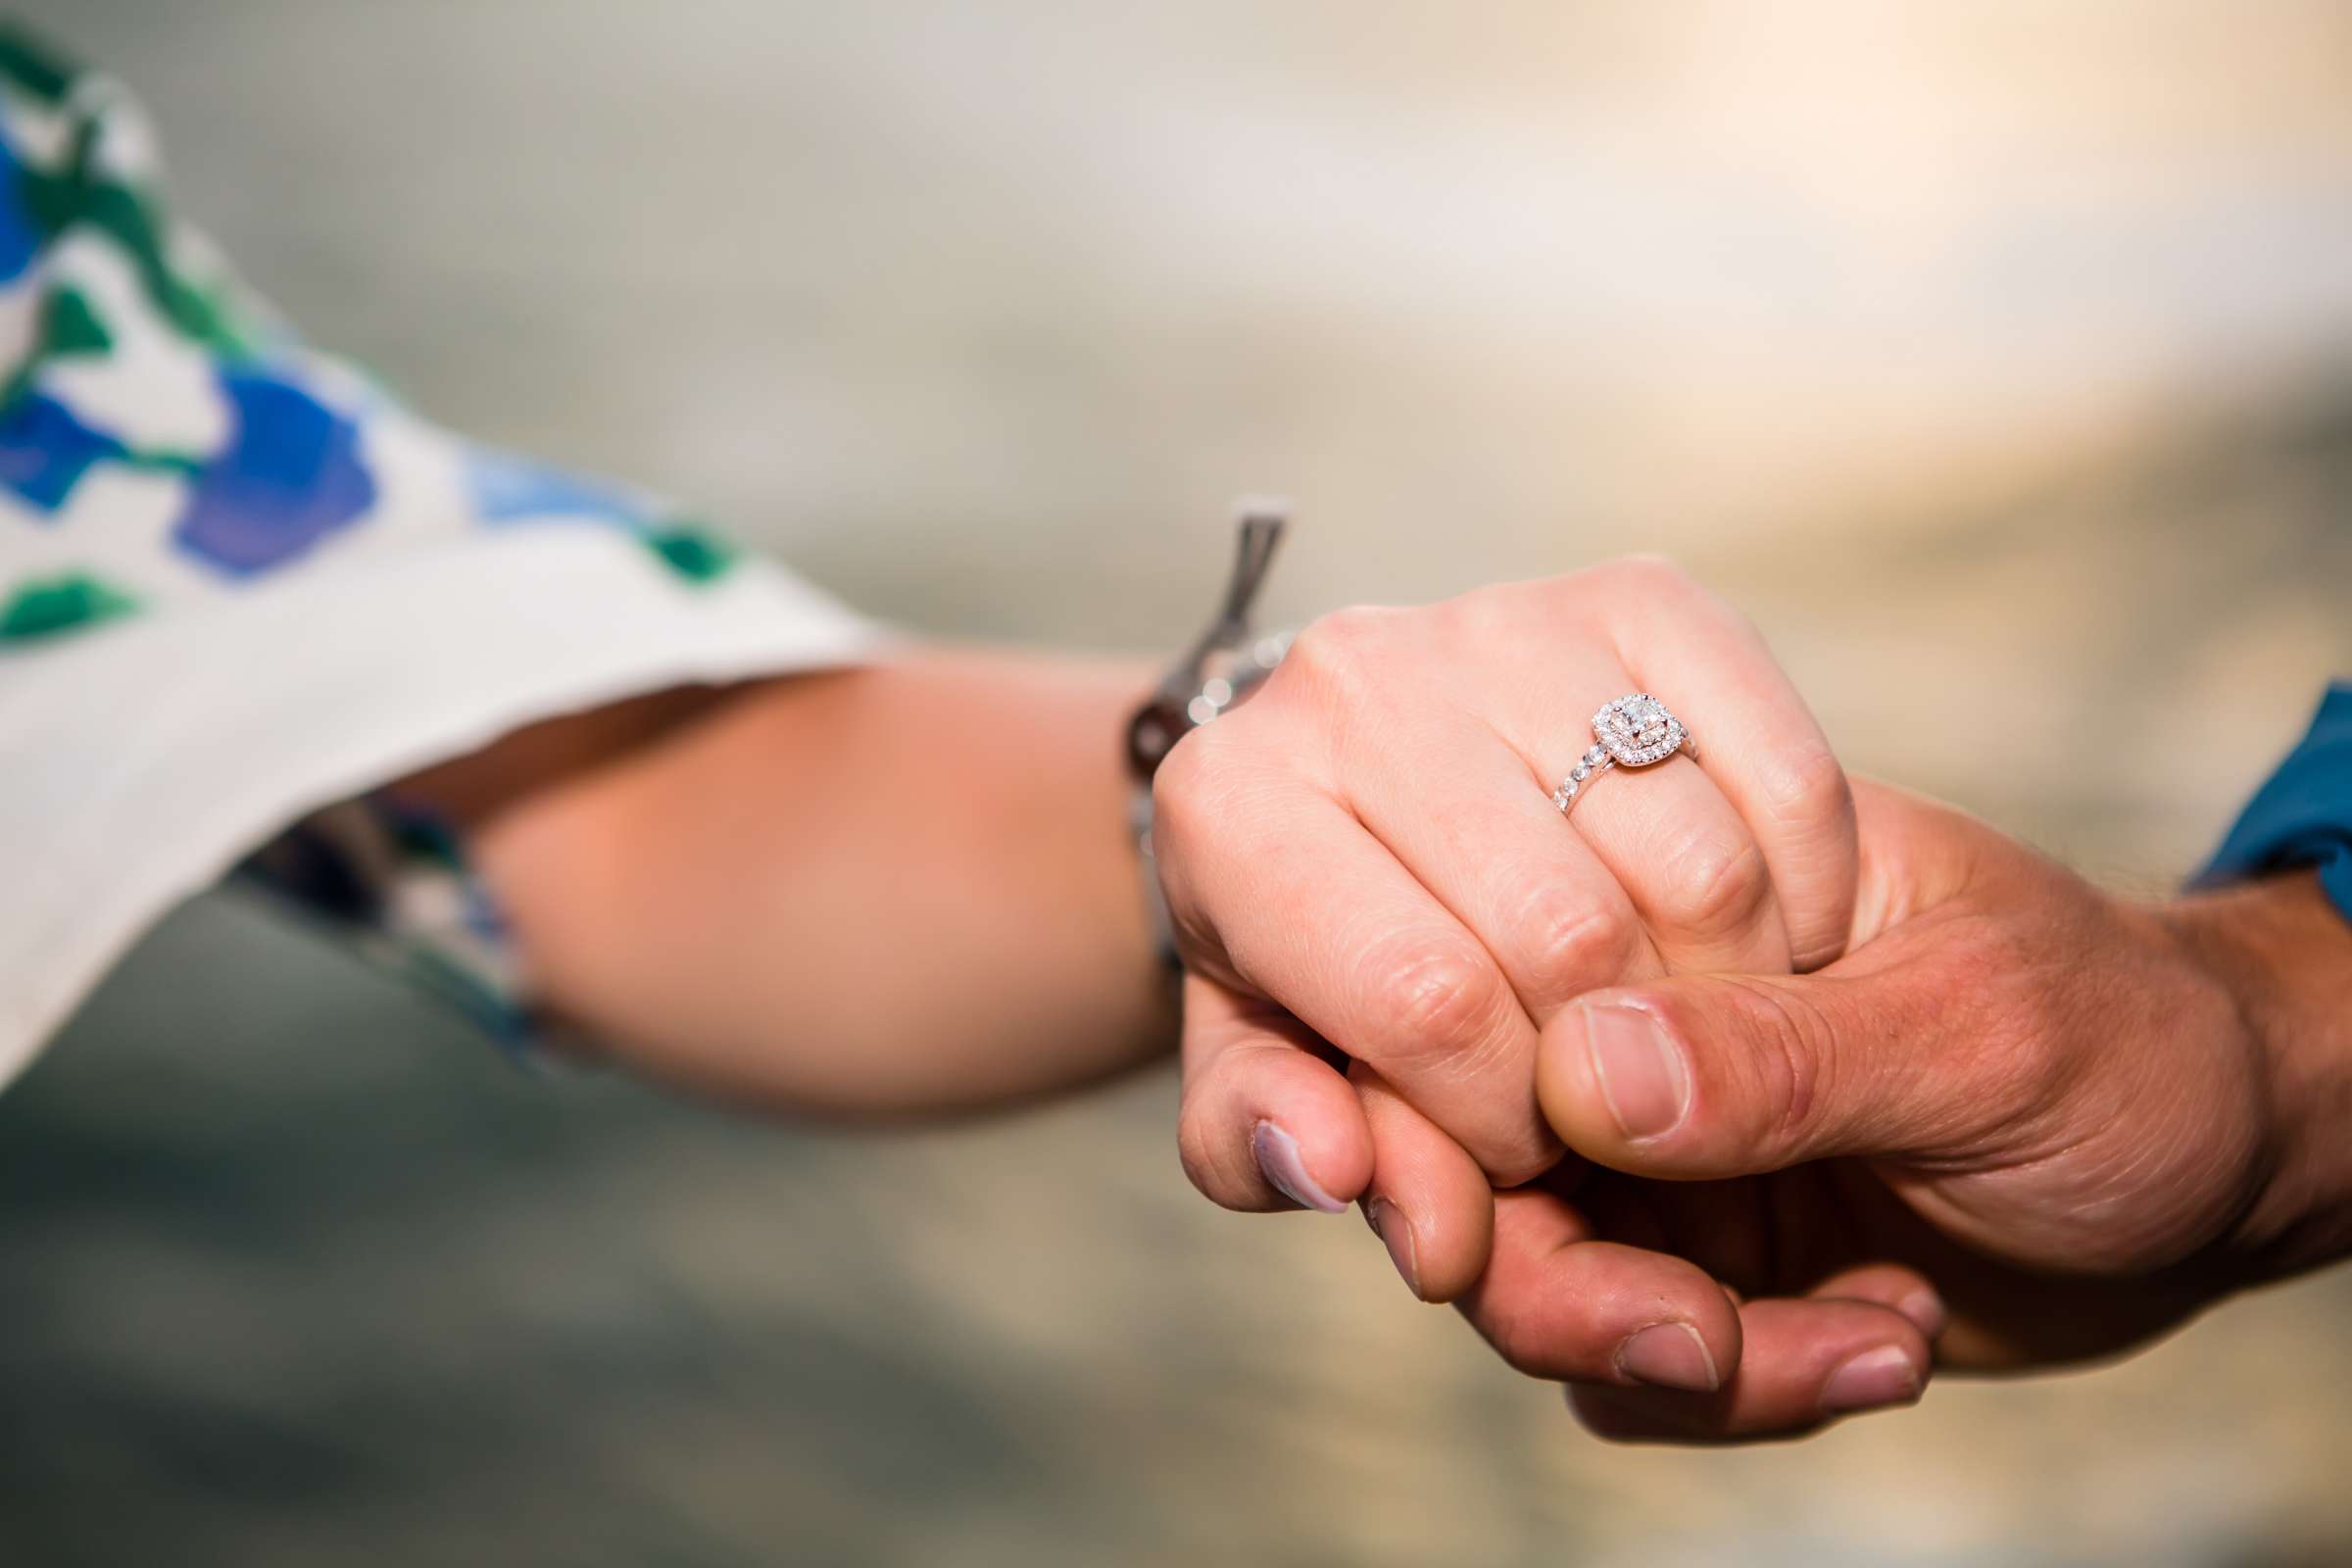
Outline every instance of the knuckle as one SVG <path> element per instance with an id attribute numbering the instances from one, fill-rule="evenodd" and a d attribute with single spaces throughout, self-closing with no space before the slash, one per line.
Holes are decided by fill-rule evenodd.
<path id="1" fill-rule="evenodd" d="M 1843 767 L 1826 745 L 1808 745 L 1772 767 L 1761 781 L 1765 810 L 1776 825 L 1840 832 L 1850 839 L 1855 810 L 1850 783 Z"/>
<path id="2" fill-rule="evenodd" d="M 1740 1069 L 1747 1080 L 1739 1101 L 1753 1107 L 1758 1125 L 1753 1130 L 1769 1149 L 1793 1156 L 1803 1152 L 1816 1130 L 1818 1110 L 1827 1101 L 1831 1076 L 1836 1071 L 1835 1031 L 1820 1009 L 1801 994 L 1780 987 L 1750 984 L 1748 990 L 1757 1003 Z"/>
<path id="3" fill-rule="evenodd" d="M 1295 679 L 1346 689 L 1357 683 L 1377 658 L 1378 648 L 1389 636 L 1396 612 L 1376 607 L 1356 606 L 1325 613 L 1301 629 L 1295 638 L 1281 667 Z"/>
<path id="4" fill-rule="evenodd" d="M 1236 908 L 1237 873 L 1256 859 L 1266 836 L 1279 832 L 1287 795 L 1281 793 L 1279 776 L 1246 763 L 1239 748 L 1212 725 L 1189 734 L 1163 760 L 1152 781 L 1150 832 L 1151 864 L 1165 897 L 1178 948 L 1189 965 L 1221 973 L 1223 966 L 1212 958 L 1222 949 L 1217 927 Z"/>
<path id="5" fill-rule="evenodd" d="M 1693 580 L 1679 564 L 1662 554 L 1637 553 L 1613 559 L 1591 568 L 1589 572 L 1618 594 L 1680 594 L 1693 586 Z"/>
<path id="6" fill-rule="evenodd" d="M 1494 583 L 1474 588 L 1437 607 L 1453 626 L 1464 632 L 1473 643 L 1489 643 L 1525 623 L 1530 609 L 1531 589 L 1541 586 L 1524 583 Z"/>
<path id="7" fill-rule="evenodd" d="M 1709 830 L 1686 835 L 1659 858 L 1660 911 L 1668 924 L 1697 940 L 1712 941 L 1745 930 L 1761 916 L 1772 890 L 1768 870 L 1760 848 L 1751 839 Z"/>
<path id="8" fill-rule="evenodd" d="M 1203 831 L 1214 814 L 1208 776 L 1212 768 L 1207 749 L 1194 745 L 1205 737 L 1199 733 L 1189 736 L 1164 759 L 1152 781 L 1150 830 L 1152 858 L 1164 878 L 1181 870 L 1192 846 L 1204 841 Z"/>
<path id="9" fill-rule="evenodd" d="M 1188 735 L 1164 757 L 1152 779 L 1152 819 L 1155 834 L 1164 833 L 1180 824 L 1189 823 L 1210 764 L 1206 749 L 1207 733 L 1204 729 Z"/>
<path id="10" fill-rule="evenodd" d="M 1235 830 L 1251 791 L 1250 780 L 1266 781 L 1270 769 L 1260 761 L 1240 713 L 1191 731 L 1168 754 L 1154 773 L 1152 786 L 1152 828 L 1154 851 L 1164 865 L 1193 846 L 1214 841 L 1213 832 Z"/>
<path id="11" fill-rule="evenodd" d="M 1406 1059 L 1457 1054 L 1481 1045 L 1494 1031 L 1500 986 L 1490 965 L 1455 943 L 1419 939 L 1377 944 L 1364 960 L 1369 1009 L 1390 1041 L 1388 1055 Z"/>
<path id="12" fill-rule="evenodd" d="M 1755 1059 L 1769 1086 L 1764 1102 L 1774 1110 L 1768 1133 L 1781 1148 L 1797 1147 L 1811 1129 L 1815 1107 L 1822 1101 L 1827 1031 L 1798 1024 L 1797 1015 L 1810 1013 L 1801 1004 L 1791 1005 L 1784 1000 L 1778 1004 L 1786 1025 L 1769 1033 L 1765 1048 Z"/>
<path id="13" fill-rule="evenodd" d="M 1545 880 L 1537 884 L 1519 903 L 1519 915 L 1510 928 L 1527 933 L 1530 989 L 1547 1000 L 1562 1000 L 1616 981 L 1626 972 L 1635 950 L 1637 930 L 1629 911 Z"/>

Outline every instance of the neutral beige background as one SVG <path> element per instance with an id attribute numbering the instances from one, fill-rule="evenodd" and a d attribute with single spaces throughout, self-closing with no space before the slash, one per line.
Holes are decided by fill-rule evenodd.
<path id="1" fill-rule="evenodd" d="M 1289 613 L 1556 570 L 1632 548 L 1672 550 L 1760 617 L 1854 763 L 1959 799 L 2118 884 L 2158 889 L 2192 863 L 2352 648 L 2352 20 L 2331 4 L 1973 0 L 1973 4 L 1150 3 L 153 3 L 47 0 L 32 15 L 150 100 L 183 202 L 299 323 L 463 429 L 672 489 L 867 607 L 937 631 L 1155 649 L 1189 633 L 1219 567 L 1229 494 L 1284 490 L 1302 515 L 1277 593 Z M 2234 1306 L 2127 1368 L 2033 1386 L 1938 1385 L 1921 1409 L 1788 1448 L 1726 1455 L 1601 1448 L 1442 1311 L 1413 1307 L 1355 1223 L 1219 1215 L 1175 1171 L 1161 1074 L 1014 1123 L 883 1139 L 748 1125 L 613 1083 L 530 1081 L 392 987 L 231 899 L 175 917 L 0 1109 L 0 1560 L 699 1562 L 2319 1564 L 2352 1557 L 2352 1284 L 2329 1278 Z"/>

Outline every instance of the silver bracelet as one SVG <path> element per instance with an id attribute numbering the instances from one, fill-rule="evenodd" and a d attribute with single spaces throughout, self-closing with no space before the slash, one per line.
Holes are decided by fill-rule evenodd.
<path id="1" fill-rule="evenodd" d="M 1181 968 L 1170 916 L 1158 876 L 1152 844 L 1152 779 L 1161 762 L 1183 737 L 1237 707 L 1274 671 L 1291 646 L 1288 632 L 1254 634 L 1250 615 L 1288 522 L 1288 509 L 1279 503 L 1251 501 L 1239 505 L 1237 555 L 1219 611 L 1190 651 L 1167 670 L 1153 696 L 1133 713 L 1127 731 L 1128 764 L 1135 786 L 1131 799 L 1130 825 L 1138 852 L 1156 948 L 1170 970 Z"/>

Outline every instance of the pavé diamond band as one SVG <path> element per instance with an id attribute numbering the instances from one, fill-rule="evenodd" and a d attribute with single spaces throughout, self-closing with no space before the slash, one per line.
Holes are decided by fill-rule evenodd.
<path id="1" fill-rule="evenodd" d="M 1592 780 L 1613 767 L 1644 767 L 1665 760 L 1680 751 L 1695 757 L 1696 748 L 1683 724 L 1653 695 L 1636 692 L 1604 704 L 1592 718 L 1596 744 L 1582 756 L 1551 797 L 1556 808 L 1565 815 Z"/>

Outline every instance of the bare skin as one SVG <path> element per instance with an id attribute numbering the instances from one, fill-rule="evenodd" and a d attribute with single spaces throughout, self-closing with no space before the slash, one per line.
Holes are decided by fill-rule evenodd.
<path id="1" fill-rule="evenodd" d="M 1348 611 L 1311 624 L 1252 702 L 1178 744 L 1155 781 L 1160 866 L 1188 964 L 1184 1156 L 1197 1186 L 1228 1207 L 1265 1209 L 1369 1197 L 1399 1268 L 1424 1299 L 1449 1299 L 1476 1277 L 1486 1239 L 1459 1199 L 1542 1174 L 1562 1152 L 1533 1092 L 1541 1033 L 1586 990 L 1680 971 L 1788 972 L 1836 957 L 1850 926 L 1857 858 L 1847 783 L 1816 722 L 1750 624 L 1666 563 L 1636 560 L 1411 609 Z M 1705 768 L 1676 757 L 1633 776 L 1600 777 L 1564 824 L 1550 792 L 1593 743 L 1589 718 L 1606 700 L 1655 690 L 1708 749 Z M 1287 1171 L 1267 1170 L 1268 1143 L 1283 1152 Z M 1351 1085 L 1324 1052 L 1352 1062 Z"/>
<path id="2" fill-rule="evenodd" d="M 1183 1154 L 1198 1186 L 1237 1209 L 1362 1206 L 1416 1296 L 1457 1302 L 1514 1366 L 1571 1384 L 1588 1423 L 1613 1436 L 1719 1440 L 1781 1436 L 1918 1396 L 1934 1367 L 2022 1368 L 2119 1353 L 2244 1284 L 2342 1253 L 2351 1182 L 2330 1155 L 2352 1118 L 2345 1037 L 2352 936 L 2304 878 L 2148 909 L 2119 902 L 1978 821 L 1881 786 L 1797 789 L 1827 748 L 1744 623 L 1656 563 L 1633 563 L 1411 611 L 1350 612 L 1302 634 L 1293 661 L 1247 710 L 1179 745 L 1160 777 L 1160 857 L 1189 958 Z M 1589 711 L 1601 687 L 1658 690 L 1712 747 L 1703 770 L 1674 759 L 1637 780 L 1603 779 L 1563 827 L 1541 795 L 1558 713 Z M 1721 744 L 1734 714 L 1768 721 Z"/>
<path id="3" fill-rule="evenodd" d="M 2121 1353 L 2229 1293 L 2352 1250 L 2352 932 L 2303 876 L 2149 908 L 2121 904 L 1974 819 L 1875 785 L 1805 792 L 1818 735 L 1742 623 L 1652 563 L 1416 612 L 1355 614 L 1247 708 L 1179 749 L 1159 846 L 1192 958 L 1183 1151 L 1196 1182 L 1235 1208 L 1360 1200 L 1418 1296 L 1454 1300 L 1514 1366 L 1571 1383 L 1581 1417 L 1609 1437 L 1710 1442 L 1778 1437 L 1916 1396 L 1934 1367 L 2019 1369 Z M 1153 1057 L 1178 1030 L 1136 887 L 1116 736 L 1147 676 L 1140 668 L 941 650 L 873 669 L 660 696 L 535 727 L 403 785 L 463 822 L 551 1010 L 621 1064 L 733 1102 L 857 1117 L 951 1111 L 1048 1094 Z M 1667 687 L 1713 751 L 1703 771 L 1607 782 L 1565 828 L 1544 799 L 1544 741 L 1487 770 L 1415 714 L 1541 635 L 1567 652 L 1617 649 L 1609 613 L 1669 648 L 1715 636 L 1721 662 L 1663 675 L 1621 662 L 1583 684 Z M 1703 725 L 1707 683 L 1780 708 L 1747 746 Z M 1669 1031 L 1666 1066 L 1600 1071 L 1595 1040 L 1642 1041 L 1653 1021 Z M 1400 1000 L 1364 986 L 1403 972 L 1418 1038 L 1375 1060 Z M 1387 809 L 1393 835 L 1363 833 L 1376 855 L 1330 853 L 1333 830 Z M 1511 694 L 1531 711 L 1585 710 L 1610 690 Z M 1502 812 L 1552 872 L 1487 847 Z M 1673 878 L 1695 863 L 1716 868 L 1698 901 Z M 1509 948 L 1527 929 L 1575 940 L 1537 953 Z M 1281 1127 L 1291 1162 L 1269 1174 L 1267 1125 Z M 1490 1008 L 1456 1006 L 1461 987 L 1485 987 Z"/>
<path id="4" fill-rule="evenodd" d="M 1826 1396 L 1855 1340 L 1832 1346 L 1799 1331 L 1784 1301 L 1792 1296 L 1844 1298 L 1859 1328 L 1870 1314 L 1910 1319 L 1891 1340 L 1910 1375 L 1882 1358 L 1869 1404 L 1907 1402 L 1927 1377 L 1930 1335 L 1939 1366 L 2006 1372 L 2105 1357 L 2131 1349 L 2230 1293 L 2343 1256 L 2352 1240 L 2352 931 L 2305 874 L 2146 908 L 2119 901 L 1965 814 L 1880 786 L 1857 784 L 1865 870 L 1851 954 L 1813 977 L 1674 979 L 1589 996 L 1546 1035 L 1539 1077 L 1547 1117 L 1597 1169 L 1540 1191 L 1501 1195 L 1494 1261 L 1463 1308 L 1515 1365 L 1578 1381 L 1572 1403 L 1605 1436 L 1690 1441 L 1795 1435 L 1858 1406 Z M 1613 1375 L 1580 1296 L 1631 1247 L 1716 1348 L 1720 1389 L 1677 1394 Z M 1720 1315 L 1727 1285 L 1742 1299 L 1736 1324 Z"/>
<path id="5" fill-rule="evenodd" d="M 538 994 L 570 1033 L 616 1062 L 669 1083 L 756 1106 L 864 1116 L 950 1112 L 1069 1089 L 1161 1054 L 1174 1039 L 1174 1006 L 1153 953 L 1129 832 L 1119 735 L 1147 672 L 1115 663 L 939 650 L 858 670 L 662 695 L 533 727 L 401 786 L 456 816 L 515 932 Z"/>

